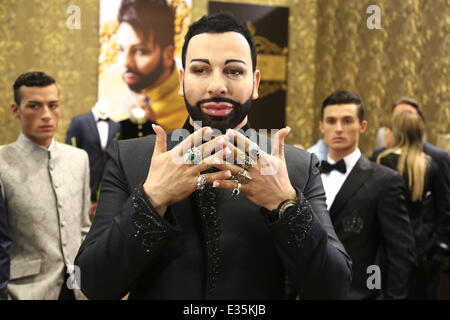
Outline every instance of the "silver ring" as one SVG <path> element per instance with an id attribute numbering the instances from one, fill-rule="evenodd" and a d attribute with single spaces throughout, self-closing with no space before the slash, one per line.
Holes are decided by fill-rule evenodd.
<path id="1" fill-rule="evenodd" d="M 260 154 L 260 147 L 255 143 L 251 143 L 248 150 L 249 155 L 254 159 L 255 159 L 259 158 Z"/>
<path id="2" fill-rule="evenodd" d="M 241 183 L 237 182 L 237 184 L 236 189 L 235 187 L 232 191 L 232 195 L 235 196 L 239 195 L 241 186 Z"/>
<path id="3" fill-rule="evenodd" d="M 186 164 L 196 164 L 200 163 L 201 159 L 201 152 L 199 148 L 195 147 L 188 149 L 184 155 L 184 159 Z"/>
<path id="4" fill-rule="evenodd" d="M 206 184 L 206 177 L 202 174 L 200 174 L 197 179 L 197 190 L 203 190 Z"/>

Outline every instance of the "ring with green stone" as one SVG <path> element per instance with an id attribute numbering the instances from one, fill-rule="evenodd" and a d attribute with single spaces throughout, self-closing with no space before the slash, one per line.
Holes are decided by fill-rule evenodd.
<path id="1" fill-rule="evenodd" d="M 196 164 L 200 163 L 202 156 L 200 149 L 196 147 L 195 147 L 188 149 L 184 155 L 184 159 L 186 164 Z"/>

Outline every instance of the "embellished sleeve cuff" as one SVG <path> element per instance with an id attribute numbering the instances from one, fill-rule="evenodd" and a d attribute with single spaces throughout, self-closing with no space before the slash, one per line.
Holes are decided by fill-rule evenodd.
<path id="1" fill-rule="evenodd" d="M 296 205 L 289 208 L 286 211 L 281 217 L 273 217 L 273 213 L 263 208 L 262 210 L 267 219 L 269 226 L 272 230 L 282 230 L 283 237 L 289 246 L 294 246 L 298 248 L 301 248 L 308 236 L 312 226 L 313 214 L 309 203 L 302 193 L 297 190 L 298 197 Z"/>
<path id="2" fill-rule="evenodd" d="M 173 226 L 166 220 L 158 214 L 148 199 L 141 183 L 135 190 L 132 197 L 133 214 L 132 215 L 132 222 L 135 232 L 134 236 L 142 245 L 148 253 L 153 253 L 159 249 L 170 240 L 177 236 L 182 230 L 177 226 Z"/>

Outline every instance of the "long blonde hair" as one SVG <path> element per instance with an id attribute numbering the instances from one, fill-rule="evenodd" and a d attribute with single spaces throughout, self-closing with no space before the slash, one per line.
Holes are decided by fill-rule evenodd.
<path id="1" fill-rule="evenodd" d="M 394 114 L 391 120 L 389 128 L 393 135 L 393 145 L 377 157 L 377 163 L 379 163 L 383 157 L 400 149 L 401 151 L 397 167 L 397 171 L 403 176 L 406 169 L 408 180 L 408 186 L 412 196 L 412 201 L 422 200 L 425 179 L 425 175 L 427 168 L 429 157 L 423 151 L 424 124 L 417 114 L 411 112 L 403 111 Z"/>

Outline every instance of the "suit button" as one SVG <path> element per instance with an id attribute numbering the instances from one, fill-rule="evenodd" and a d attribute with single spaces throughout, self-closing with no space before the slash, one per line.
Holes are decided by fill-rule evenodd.
<path id="1" fill-rule="evenodd" d="M 52 164 L 50 164 L 49 168 L 51 169 L 49 170 L 54 170 L 54 165 Z"/>
<path id="2" fill-rule="evenodd" d="M 65 227 L 66 226 L 66 222 L 64 221 L 61 222 L 61 227 Z"/>
<path id="3" fill-rule="evenodd" d="M 62 206 L 62 202 L 59 202 L 58 205 L 58 206 L 61 210 Z"/>
<path id="4" fill-rule="evenodd" d="M 55 183 L 54 186 L 56 190 L 59 186 L 59 185 Z"/>

